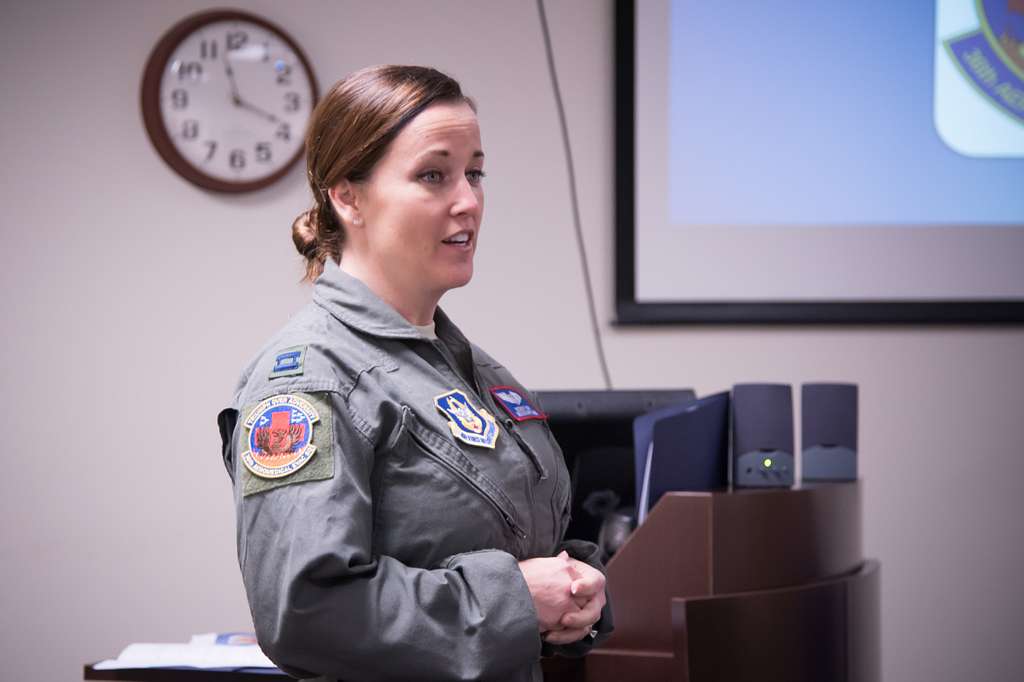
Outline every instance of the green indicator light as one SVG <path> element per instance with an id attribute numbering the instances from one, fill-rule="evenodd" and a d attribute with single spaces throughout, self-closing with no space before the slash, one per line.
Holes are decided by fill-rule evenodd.
<path id="1" fill-rule="evenodd" d="M 763 461 L 763 466 L 766 468 L 771 468 L 772 464 L 772 459 L 770 458 L 765 458 Z"/>

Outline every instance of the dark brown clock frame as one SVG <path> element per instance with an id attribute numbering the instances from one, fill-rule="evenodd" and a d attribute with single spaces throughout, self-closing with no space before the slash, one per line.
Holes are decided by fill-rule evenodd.
<path id="1" fill-rule="evenodd" d="M 174 171 L 193 184 L 205 189 L 226 193 L 245 193 L 265 188 L 282 178 L 304 154 L 304 147 L 300 147 L 289 161 L 273 174 L 257 180 L 242 182 L 231 182 L 205 174 L 185 159 L 176 149 L 165 128 L 160 109 L 160 84 L 163 72 L 171 55 L 182 40 L 200 27 L 214 22 L 235 20 L 253 23 L 274 33 L 292 49 L 307 73 L 312 91 L 312 107 L 319 101 L 319 89 L 314 72 L 308 59 L 295 40 L 277 25 L 261 17 L 240 10 L 211 10 L 189 16 L 170 28 L 157 43 L 146 62 L 141 87 L 141 110 L 145 128 L 152 143 L 161 157 Z"/>

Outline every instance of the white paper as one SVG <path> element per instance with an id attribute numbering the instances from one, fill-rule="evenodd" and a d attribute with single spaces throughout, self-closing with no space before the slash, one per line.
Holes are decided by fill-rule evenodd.
<path id="1" fill-rule="evenodd" d="M 643 475 L 643 480 L 641 490 L 641 495 L 638 507 L 638 526 L 644 522 L 648 513 L 650 478 L 654 447 L 654 442 L 653 437 L 648 447 Z"/>
<path id="2" fill-rule="evenodd" d="M 137 643 L 127 646 L 116 659 L 105 660 L 92 666 L 97 670 L 110 669 L 167 667 L 187 667 L 207 669 L 218 668 L 234 669 L 239 668 L 276 668 L 275 664 L 267 658 L 258 645 L 220 644 L 216 643 L 218 636 L 215 632 L 202 635 L 195 635 L 190 643 Z"/>

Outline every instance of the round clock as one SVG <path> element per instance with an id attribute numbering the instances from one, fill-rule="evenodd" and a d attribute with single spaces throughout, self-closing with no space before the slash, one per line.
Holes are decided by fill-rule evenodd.
<path id="1" fill-rule="evenodd" d="M 310 64 L 296 42 L 268 20 L 241 11 L 217 10 L 189 16 L 170 29 L 157 43 L 146 64 L 141 91 L 142 114 L 148 134 L 158 153 L 179 174 L 199 187 L 222 192 L 245 192 L 264 188 L 284 176 L 292 165 L 302 156 L 305 128 L 318 96 L 316 81 Z"/>

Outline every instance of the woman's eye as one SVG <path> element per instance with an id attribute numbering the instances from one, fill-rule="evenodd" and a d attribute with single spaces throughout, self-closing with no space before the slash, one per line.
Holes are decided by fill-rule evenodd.
<path id="1" fill-rule="evenodd" d="M 432 170 L 420 174 L 420 179 L 428 183 L 435 184 L 441 183 L 443 179 L 443 175 L 440 171 Z"/>
<path id="2" fill-rule="evenodd" d="M 486 175 L 483 170 L 476 169 L 478 170 L 471 170 L 466 173 L 466 176 L 470 183 L 474 185 L 479 184 Z"/>

